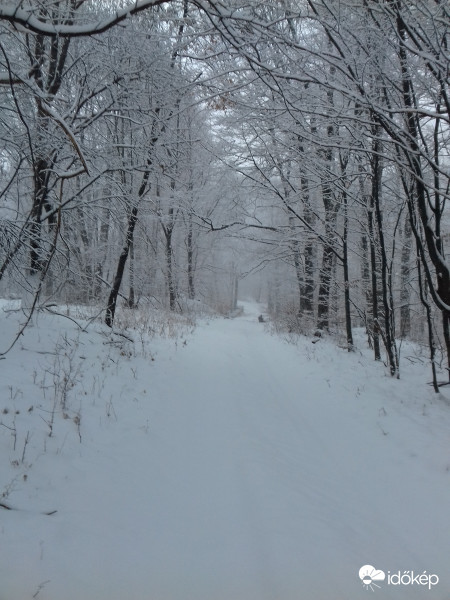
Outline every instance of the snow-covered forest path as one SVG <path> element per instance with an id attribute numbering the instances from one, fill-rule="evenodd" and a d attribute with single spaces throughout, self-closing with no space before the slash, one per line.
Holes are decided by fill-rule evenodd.
<path id="1" fill-rule="evenodd" d="M 297 600 L 359 599 L 367 596 L 357 572 L 365 563 L 390 572 L 408 570 L 439 574 L 440 582 L 431 591 L 420 586 L 388 586 L 376 591 L 379 598 L 449 598 L 450 518 L 450 462 L 447 427 L 441 416 L 450 409 L 432 404 L 426 392 L 414 393 L 414 382 L 390 380 L 359 352 L 350 356 L 323 340 L 314 346 L 308 339 L 297 347 L 269 334 L 265 325 L 257 322 L 257 307 L 246 303 L 244 315 L 235 319 L 217 319 L 203 324 L 173 352 L 161 352 L 154 361 L 131 361 L 128 380 L 121 375 L 120 401 L 111 397 L 108 416 L 82 425 L 83 443 L 61 448 L 65 468 L 57 467 L 62 456 L 42 455 L 37 466 L 46 476 L 37 484 L 30 501 L 59 510 L 51 517 L 22 512 L 4 512 L 2 516 L 0 600 L 24 600 L 36 592 L 39 600 Z"/>

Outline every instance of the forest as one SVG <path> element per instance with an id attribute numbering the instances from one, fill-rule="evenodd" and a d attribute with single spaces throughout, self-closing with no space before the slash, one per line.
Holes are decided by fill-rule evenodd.
<path id="1" fill-rule="evenodd" d="M 449 5 L 443 0 L 122 0 L 20 0 L 0 3 L 0 296 L 21 299 L 31 319 L 33 312 L 63 303 L 97 306 L 107 326 L 114 327 L 117 307 L 160 307 L 179 314 L 204 305 L 225 314 L 234 310 L 241 293 L 266 304 L 277 329 L 291 333 L 330 333 L 351 353 L 355 328 L 364 328 L 375 360 L 384 360 L 392 377 L 401 377 L 401 344 L 405 338 L 427 347 L 434 390 L 448 383 L 450 372 L 450 264 L 446 256 L 450 221 L 446 211 L 450 194 Z M 3 356 L 19 336 L 3 341 Z"/>

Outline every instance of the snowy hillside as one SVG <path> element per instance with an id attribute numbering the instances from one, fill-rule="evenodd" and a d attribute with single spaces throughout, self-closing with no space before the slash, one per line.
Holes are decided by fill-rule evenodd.
<path id="1" fill-rule="evenodd" d="M 391 380 L 382 364 L 374 363 L 362 337 L 357 340 L 358 350 L 351 355 L 324 339 L 313 345 L 306 337 L 294 345 L 270 333 L 266 324 L 258 322 L 259 306 L 244 304 L 244 314 L 234 319 L 213 318 L 201 321 L 193 331 L 187 325 L 180 336 L 148 339 L 130 329 L 135 344 L 93 322 L 84 330 L 66 317 L 41 314 L 0 364 L 0 454 L 0 600 L 360 600 L 371 594 L 380 599 L 419 599 L 448 600 L 450 596 L 450 407 L 447 390 L 436 396 L 429 387 L 427 359 L 413 346 L 404 345 L 402 380 Z M 10 340 L 23 316 L 6 303 L 0 316 L 3 344 Z M 386 572 L 384 581 L 359 579 L 358 571 L 366 564 Z M 396 584 L 395 573 L 427 576 Z"/>

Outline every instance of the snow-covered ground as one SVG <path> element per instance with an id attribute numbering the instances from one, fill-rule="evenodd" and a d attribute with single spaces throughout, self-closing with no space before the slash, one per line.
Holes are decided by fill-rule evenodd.
<path id="1" fill-rule="evenodd" d="M 349 354 L 323 338 L 316 345 L 306 338 L 293 345 L 269 333 L 267 326 L 258 322 L 259 307 L 245 303 L 243 316 L 233 319 L 212 318 L 177 338 L 147 340 L 134 330 L 135 345 L 93 323 L 83 332 L 74 322 L 59 316 L 39 315 L 0 365 L 0 503 L 18 510 L 0 509 L 0 600 L 360 600 L 371 594 L 381 599 L 450 599 L 450 406 L 446 389 L 437 397 L 430 388 L 427 361 L 412 345 L 404 344 L 402 380 L 391 380 L 382 364 L 374 363 L 361 338 L 357 352 Z M 3 345 L 7 345 L 21 317 L 19 312 L 0 313 Z M 364 564 L 385 571 L 386 579 L 365 587 L 357 574 Z M 415 583 L 394 584 L 399 573 L 414 572 Z"/>

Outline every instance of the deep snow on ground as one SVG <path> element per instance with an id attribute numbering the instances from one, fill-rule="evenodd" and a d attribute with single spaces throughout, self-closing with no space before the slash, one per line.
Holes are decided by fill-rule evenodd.
<path id="1" fill-rule="evenodd" d="M 135 330 L 128 333 L 136 339 L 135 345 L 93 323 L 83 332 L 70 319 L 41 314 L 0 363 L 0 501 L 19 510 L 0 509 L 0 600 L 294 600 L 365 599 L 369 593 L 358 576 L 359 567 L 369 564 L 385 571 L 436 574 L 440 582 L 430 590 L 424 585 L 389 585 L 385 579 L 373 593 L 378 599 L 450 599 L 450 407 L 447 390 L 436 396 L 426 383 L 429 378 L 426 356 L 411 344 L 403 344 L 403 375 L 399 381 L 389 378 L 383 365 L 374 363 L 361 336 L 357 352 L 350 354 L 335 346 L 334 341 L 300 338 L 295 346 L 273 334 L 256 319 L 261 308 L 245 302 L 243 315 L 234 319 L 212 318 L 177 338 L 147 340 Z M 2 312 L 0 324 L 4 346 L 23 317 L 18 312 Z"/>

